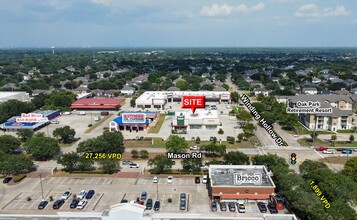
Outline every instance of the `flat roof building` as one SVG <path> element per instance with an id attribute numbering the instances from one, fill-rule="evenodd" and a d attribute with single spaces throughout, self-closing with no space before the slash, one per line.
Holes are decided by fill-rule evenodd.
<path id="1" fill-rule="evenodd" d="M 126 130 L 133 131 L 146 130 L 151 122 L 157 118 L 158 114 L 157 112 L 151 112 L 145 111 L 147 112 L 135 111 L 123 111 L 122 113 L 121 111 L 119 116 L 109 123 L 109 131 L 113 132 L 115 131 Z"/>
<path id="2" fill-rule="evenodd" d="M 172 102 L 181 102 L 181 96 L 205 96 L 206 101 L 230 102 L 230 92 L 224 91 L 146 91 L 140 96 L 136 100 L 136 108 L 150 108 L 163 109 L 166 104 Z"/>
<path id="3" fill-rule="evenodd" d="M 24 92 L 11 92 L 3 91 L 5 92 L 0 92 L 0 102 L 2 102 L 13 99 L 24 102 L 28 102 L 30 101 L 30 97 L 28 93 Z"/>
<path id="4" fill-rule="evenodd" d="M 275 191 L 275 185 L 270 176 L 270 173 L 265 166 L 261 165 L 210 165 L 209 170 L 209 193 L 213 199 L 224 200 L 243 200 L 247 201 L 254 200 L 262 200 L 269 199 L 269 196 L 273 195 Z"/>
<path id="5" fill-rule="evenodd" d="M 124 98 L 86 98 L 84 99 L 80 99 L 73 102 L 70 108 L 72 109 L 91 110 L 118 110 L 121 105 L 121 103 L 126 99 Z"/>
<path id="6" fill-rule="evenodd" d="M 221 125 L 221 123 L 218 117 L 218 113 L 217 110 L 196 109 L 195 113 L 194 114 L 189 110 L 188 110 L 177 112 L 176 111 L 174 117 L 172 117 L 172 130 L 176 131 L 178 133 L 185 133 L 190 130 L 196 130 L 200 129 L 205 130 L 217 130 L 217 127 Z"/>

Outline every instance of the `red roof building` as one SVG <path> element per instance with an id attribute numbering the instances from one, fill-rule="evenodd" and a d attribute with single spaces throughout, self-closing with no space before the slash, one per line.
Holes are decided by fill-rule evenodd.
<path id="1" fill-rule="evenodd" d="M 73 109 L 81 109 L 86 110 L 84 109 L 97 110 L 117 110 L 121 105 L 121 103 L 126 99 L 122 98 L 88 98 L 84 99 L 80 99 L 73 102 L 70 108 Z"/>

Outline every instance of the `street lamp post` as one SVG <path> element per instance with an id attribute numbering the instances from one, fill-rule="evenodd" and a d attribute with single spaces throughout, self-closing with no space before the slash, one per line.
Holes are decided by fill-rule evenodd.
<path id="1" fill-rule="evenodd" d="M 158 199 L 159 193 L 158 195 L 159 190 L 158 192 L 159 179 L 158 178 L 157 185 L 157 201 Z"/>
<path id="2" fill-rule="evenodd" d="M 42 179 L 41 174 L 39 175 L 40 179 L 41 190 L 42 200 L 44 200 L 43 191 Z"/>

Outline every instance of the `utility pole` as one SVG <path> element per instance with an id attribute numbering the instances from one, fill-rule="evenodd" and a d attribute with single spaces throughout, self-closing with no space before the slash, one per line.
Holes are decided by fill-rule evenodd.
<path id="1" fill-rule="evenodd" d="M 44 200 L 43 192 L 43 188 L 42 181 L 41 174 L 39 175 L 40 179 L 41 190 L 42 200 L 43 202 Z"/>
<path id="2" fill-rule="evenodd" d="M 158 178 L 157 185 L 157 201 L 158 199 L 159 193 L 158 195 L 159 190 L 158 192 L 159 179 Z"/>

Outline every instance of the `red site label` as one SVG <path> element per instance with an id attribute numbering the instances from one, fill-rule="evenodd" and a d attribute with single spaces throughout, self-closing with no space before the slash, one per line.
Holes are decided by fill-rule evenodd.
<path id="1" fill-rule="evenodd" d="M 205 96 L 182 96 L 181 103 L 181 107 L 184 108 L 190 108 L 194 114 L 197 108 L 205 108 Z"/>

